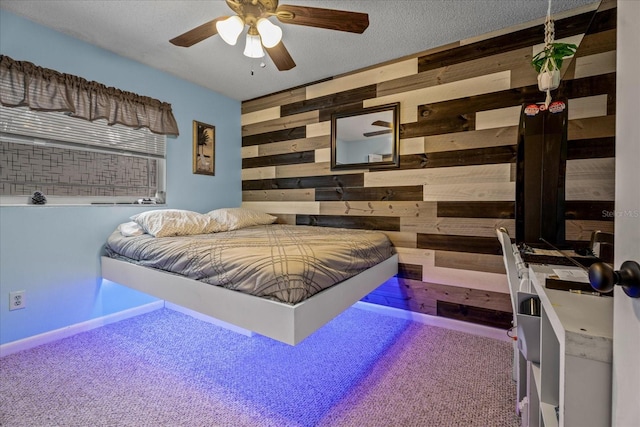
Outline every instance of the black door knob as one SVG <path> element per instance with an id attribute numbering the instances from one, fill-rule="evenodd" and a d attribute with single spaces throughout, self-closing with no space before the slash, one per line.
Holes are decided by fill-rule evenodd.
<path id="1" fill-rule="evenodd" d="M 602 293 L 607 293 L 612 291 L 615 285 L 621 285 L 625 293 L 632 298 L 636 298 L 640 297 L 640 265 L 634 261 L 625 261 L 621 266 L 620 270 L 615 271 L 612 267 L 607 264 L 601 262 L 592 264 L 589 270 L 589 280 L 593 289 Z"/>

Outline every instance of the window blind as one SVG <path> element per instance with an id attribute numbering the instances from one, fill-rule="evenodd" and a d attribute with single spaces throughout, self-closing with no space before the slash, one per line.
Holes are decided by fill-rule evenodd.
<path id="1" fill-rule="evenodd" d="M 106 120 L 89 121 L 68 116 L 60 112 L 48 112 L 31 110 L 27 107 L 8 107 L 0 106 L 0 131 L 4 139 L 16 142 L 42 144 L 48 143 L 61 146 L 74 146 L 78 148 L 99 149 L 110 152 L 149 157 L 164 158 L 166 151 L 166 139 L 164 135 L 154 134 L 146 128 L 135 129 L 121 125 L 108 125 Z"/>
<path id="2" fill-rule="evenodd" d="M 36 191 L 44 193 L 50 204 L 134 203 L 140 199 L 152 199 L 158 203 L 164 203 L 166 152 L 166 136 L 153 133 L 147 128 L 136 129 L 117 124 L 109 126 L 105 120 L 88 121 L 58 112 L 31 111 L 28 107 L 0 107 L 0 204 L 18 204 L 29 203 L 29 197 Z"/>

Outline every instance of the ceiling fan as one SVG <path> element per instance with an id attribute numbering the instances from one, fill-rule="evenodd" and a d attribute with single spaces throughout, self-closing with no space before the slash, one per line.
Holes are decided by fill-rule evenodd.
<path id="1" fill-rule="evenodd" d="M 368 137 L 377 136 L 385 134 L 388 134 L 393 132 L 393 124 L 387 121 L 377 120 L 370 125 L 374 126 L 378 126 L 383 127 L 388 129 L 368 132 L 364 132 L 362 136 Z"/>
<path id="2" fill-rule="evenodd" d="M 188 47 L 217 34 L 221 36 L 225 42 L 231 45 L 235 45 L 245 26 L 248 26 L 244 55 L 253 58 L 259 58 L 264 56 L 263 46 L 279 71 L 291 70 L 296 65 L 282 41 L 282 30 L 270 21 L 270 17 L 274 16 L 281 22 L 287 24 L 294 24 L 361 34 L 369 25 L 368 14 L 363 13 L 312 7 L 289 5 L 278 5 L 278 0 L 226 0 L 227 5 L 237 14 L 232 16 L 221 16 L 188 31 L 170 40 L 173 45 L 184 47 Z"/>

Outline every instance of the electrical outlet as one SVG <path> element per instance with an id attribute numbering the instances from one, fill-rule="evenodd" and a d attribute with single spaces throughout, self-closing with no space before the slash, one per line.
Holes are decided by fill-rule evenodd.
<path id="1" fill-rule="evenodd" d="M 22 309 L 26 307 L 26 293 L 25 289 L 20 291 L 16 291 L 10 292 L 9 306 L 9 310 L 13 310 Z"/>

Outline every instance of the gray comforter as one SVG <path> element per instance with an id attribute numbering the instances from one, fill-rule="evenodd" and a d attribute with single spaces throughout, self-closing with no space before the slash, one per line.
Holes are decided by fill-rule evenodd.
<path id="1" fill-rule="evenodd" d="M 254 226 L 233 231 L 189 236 L 155 238 L 147 234 L 133 237 L 124 237 L 117 229 L 109 236 L 106 246 L 107 255 L 141 265 L 175 273 L 211 284 L 291 304 L 295 304 L 392 256 L 393 250 L 389 239 L 381 232 L 358 230 L 274 224 L 263 226 Z"/>

